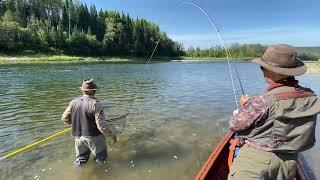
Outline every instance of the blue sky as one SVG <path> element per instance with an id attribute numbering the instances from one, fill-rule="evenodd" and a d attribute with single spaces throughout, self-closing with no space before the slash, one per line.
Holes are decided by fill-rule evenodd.
<path id="1" fill-rule="evenodd" d="M 227 44 L 234 43 L 258 43 L 263 44 L 286 43 L 296 46 L 320 46 L 320 0 L 193 0 L 209 13 L 221 31 L 223 37 Z M 167 33 L 169 37 L 181 43 L 187 48 L 191 45 L 206 48 L 220 44 L 217 34 L 213 30 L 207 18 L 195 7 L 191 5 L 180 3 L 184 0 L 80 0 L 88 5 L 95 4 L 98 9 L 102 9 L 122 11 L 129 14 L 133 17 L 142 17 L 154 22 L 159 25 L 161 30 Z"/>

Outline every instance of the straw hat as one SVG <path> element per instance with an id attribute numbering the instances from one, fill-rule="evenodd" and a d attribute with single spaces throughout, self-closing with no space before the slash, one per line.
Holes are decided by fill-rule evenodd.
<path id="1" fill-rule="evenodd" d="M 81 87 L 79 88 L 83 91 L 88 91 L 97 90 L 98 88 L 98 87 L 93 81 L 93 79 L 87 79 L 85 80 L 84 80 Z"/>
<path id="2" fill-rule="evenodd" d="M 261 66 L 265 68 L 266 69 L 279 74 L 291 76 L 298 76 L 303 74 L 307 71 L 305 64 L 298 58 L 297 57 L 297 53 L 294 47 L 291 46 L 286 44 L 278 44 L 276 45 L 272 45 L 268 47 L 262 57 L 253 59 L 252 62 Z"/>

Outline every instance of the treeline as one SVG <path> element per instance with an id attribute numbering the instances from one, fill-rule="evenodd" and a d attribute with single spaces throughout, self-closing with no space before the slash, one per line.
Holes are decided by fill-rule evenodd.
<path id="1" fill-rule="evenodd" d="M 234 44 L 228 47 L 228 48 L 231 54 L 231 57 L 239 59 L 240 58 L 248 58 L 261 57 L 266 49 L 267 47 L 260 44 L 244 44 L 242 45 L 238 44 Z M 190 47 L 184 52 L 186 52 L 186 56 L 198 58 L 204 57 L 221 58 L 226 58 L 226 54 L 225 49 L 220 46 L 216 46 L 208 49 L 200 49 L 199 47 L 195 48 L 194 47 Z M 311 61 L 320 59 L 320 47 L 297 47 L 298 57 L 303 60 L 307 61 Z"/>
<path id="2" fill-rule="evenodd" d="M 259 44 L 246 44 L 242 45 L 236 44 L 234 44 L 229 47 L 228 48 L 231 54 L 232 59 L 233 58 L 239 58 L 258 57 L 262 55 L 266 48 L 266 47 Z M 220 58 L 224 58 L 226 57 L 226 53 L 224 48 L 220 46 L 216 46 L 208 49 L 203 49 L 202 51 L 199 47 L 195 48 L 191 47 L 186 50 L 186 56 L 195 57 L 199 58 L 200 57 L 207 57 Z"/>
<path id="3" fill-rule="evenodd" d="M 36 52 L 59 53 L 77 55 L 121 55 L 144 56 L 150 55 L 156 44 L 160 40 L 155 56 L 179 56 L 184 53 L 181 45 L 167 37 L 165 33 L 160 31 L 159 26 L 147 20 L 138 18 L 133 18 L 126 14 L 113 11 L 106 11 L 100 10 L 99 13 L 94 5 L 88 6 L 76 0 L 0 0 L 0 52 Z"/>
<path id="4" fill-rule="evenodd" d="M 297 50 L 299 54 L 301 59 L 306 60 L 318 60 L 316 59 L 320 60 L 320 47 L 298 47 Z"/>

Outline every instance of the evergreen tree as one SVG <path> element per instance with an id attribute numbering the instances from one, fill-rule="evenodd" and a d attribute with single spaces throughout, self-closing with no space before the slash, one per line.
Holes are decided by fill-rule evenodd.
<path id="1" fill-rule="evenodd" d="M 6 6 L 4 1 L 2 0 L 0 0 L 0 17 L 3 16 L 6 10 Z M 0 18 L 0 20 L 1 20 L 1 19 Z"/>
<path id="2" fill-rule="evenodd" d="M 0 48 L 7 50 L 5 51 L 27 50 L 62 53 L 92 55 L 128 55 L 145 56 L 150 54 L 161 35 L 159 27 L 155 24 L 144 19 L 132 19 L 129 15 L 122 12 L 100 10 L 98 14 L 95 6 L 91 5 L 89 9 L 86 4 L 80 3 L 79 0 L 0 0 L 0 25 L 2 36 Z M 165 35 L 161 39 L 156 55 L 175 55 L 181 52 L 182 46 L 172 40 Z"/>
<path id="3" fill-rule="evenodd" d="M 15 0 L 8 0 L 4 1 L 5 6 L 7 10 L 13 12 L 11 13 L 15 12 L 16 8 L 16 5 Z"/>
<path id="4" fill-rule="evenodd" d="M 26 27 L 27 25 L 28 18 L 29 14 L 29 7 L 26 2 L 25 0 L 16 0 L 16 2 L 15 9 L 16 7 L 15 13 L 15 17 L 17 22 L 19 22 L 22 27 Z"/>
<path id="5" fill-rule="evenodd" d="M 98 16 L 96 8 L 93 4 L 92 6 L 90 6 L 89 18 L 89 22 L 88 26 L 91 28 L 92 32 L 94 35 L 98 35 L 99 31 L 98 28 Z"/>
<path id="6" fill-rule="evenodd" d="M 105 30 L 106 30 L 105 20 L 106 18 L 106 13 L 104 13 L 101 9 L 100 11 L 97 18 L 97 24 L 96 31 L 95 33 L 98 40 L 101 41 L 104 39 L 104 36 L 106 32 Z"/>
<path id="7" fill-rule="evenodd" d="M 67 32 L 69 33 L 69 2 L 70 1 L 66 0 L 64 4 L 63 3 L 62 18 L 61 22 L 62 26 L 62 29 Z"/>

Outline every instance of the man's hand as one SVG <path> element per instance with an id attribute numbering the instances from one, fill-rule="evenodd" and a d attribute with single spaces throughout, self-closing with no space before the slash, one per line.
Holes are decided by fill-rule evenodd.
<path id="1" fill-rule="evenodd" d="M 239 110 L 240 109 L 237 109 L 233 111 L 233 115 L 234 115 L 238 114 Z"/>
<path id="2" fill-rule="evenodd" d="M 116 135 L 112 135 L 111 138 L 111 144 L 115 144 L 118 140 L 117 136 Z"/>
<path id="3" fill-rule="evenodd" d="M 243 107 L 250 98 L 249 96 L 245 95 L 241 97 L 240 102 L 240 107 Z"/>

